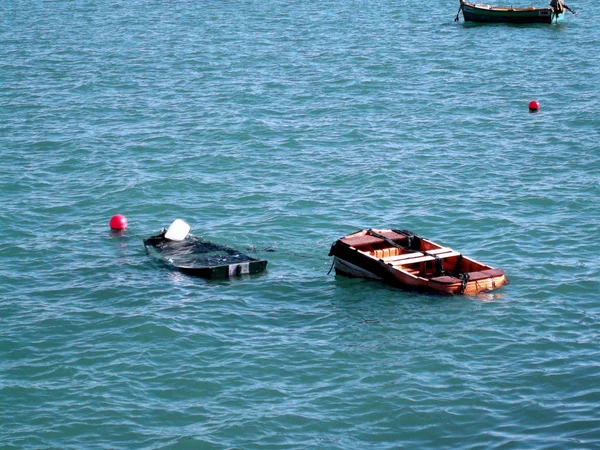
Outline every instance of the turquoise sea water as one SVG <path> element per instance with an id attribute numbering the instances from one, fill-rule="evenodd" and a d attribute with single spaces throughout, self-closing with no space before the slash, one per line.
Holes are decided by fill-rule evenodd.
<path id="1" fill-rule="evenodd" d="M 122 449 L 373 448 L 600 448 L 600 264 L 598 259 L 600 210 L 600 55 L 598 2 L 568 3 L 581 13 L 553 26 L 467 25 L 453 22 L 459 3 L 431 0 L 414 11 L 402 2 L 379 1 L 102 2 L 82 1 L 0 2 L 0 224 L 0 448 Z M 401 291 L 375 282 L 333 276 L 328 250 L 334 239 L 365 227 L 404 227 L 506 271 L 511 283 L 497 292 L 474 297 L 445 297 Z M 196 235 L 269 259 L 268 271 L 248 279 L 209 282 L 170 271 L 145 255 L 142 240 L 177 218 L 187 220 Z M 108 221 L 117 212 L 129 218 L 129 229 L 122 235 L 109 232 Z M 532 115 L 526 106 L 535 98 L 542 106 Z"/>

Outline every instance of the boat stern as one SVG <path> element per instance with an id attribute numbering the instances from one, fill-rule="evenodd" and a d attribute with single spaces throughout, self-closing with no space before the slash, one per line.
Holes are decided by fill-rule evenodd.
<path id="1" fill-rule="evenodd" d="M 438 291 L 453 294 L 476 295 L 483 292 L 488 292 L 496 290 L 502 287 L 507 281 L 504 271 L 500 269 L 488 269 L 475 272 L 468 272 L 462 273 L 457 276 L 446 275 L 430 279 L 431 287 Z"/>

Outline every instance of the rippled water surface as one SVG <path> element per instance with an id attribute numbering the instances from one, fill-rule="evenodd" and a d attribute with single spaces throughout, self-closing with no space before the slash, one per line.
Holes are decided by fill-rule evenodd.
<path id="1" fill-rule="evenodd" d="M 0 224 L 0 448 L 236 448 L 592 448 L 600 446 L 600 282 L 599 278 L 600 158 L 598 3 L 570 3 L 580 16 L 568 15 L 563 25 L 467 25 L 453 22 L 459 3 L 432 0 L 413 10 L 403 3 L 382 1 L 101 2 L 97 1 L 4 2 L 0 6 Z M 445 297 L 401 291 L 375 282 L 337 277 L 330 273 L 329 245 L 339 237 L 364 227 L 404 227 L 506 271 L 511 283 L 496 292 L 475 297 Z M 263 275 L 228 281 L 206 281 L 171 271 L 145 254 L 142 240 L 177 218 L 187 220 L 195 234 L 270 260 Z M 124 234 L 109 231 L 109 218 L 119 212 L 130 220 Z M 541 110 L 532 115 L 526 106 L 536 98 Z"/>

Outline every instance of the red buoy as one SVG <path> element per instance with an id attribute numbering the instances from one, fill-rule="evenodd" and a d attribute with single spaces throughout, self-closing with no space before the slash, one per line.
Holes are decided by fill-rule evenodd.
<path id="1" fill-rule="evenodd" d="M 127 228 L 127 220 L 125 216 L 118 214 L 113 216 L 110 220 L 109 225 L 112 230 L 123 230 Z"/>
<path id="2" fill-rule="evenodd" d="M 529 104 L 529 110 L 532 112 L 537 111 L 540 109 L 540 105 L 538 101 L 536 100 L 532 100 Z"/>

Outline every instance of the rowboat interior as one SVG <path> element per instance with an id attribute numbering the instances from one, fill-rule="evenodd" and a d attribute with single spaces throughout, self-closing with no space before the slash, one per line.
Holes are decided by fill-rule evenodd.
<path id="1" fill-rule="evenodd" d="M 411 241 L 410 237 L 402 235 L 390 230 L 376 233 L 398 244 L 393 246 L 389 241 L 366 233 L 341 239 L 342 241 L 364 254 L 374 259 L 382 261 L 413 275 L 428 278 L 433 277 L 436 272 L 435 263 L 437 257 L 442 263 L 442 271 L 473 272 L 487 267 L 467 258 L 461 257 L 461 253 L 455 251 L 450 248 L 441 246 L 424 238 L 419 238 L 419 242 Z"/>

